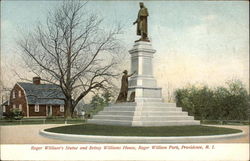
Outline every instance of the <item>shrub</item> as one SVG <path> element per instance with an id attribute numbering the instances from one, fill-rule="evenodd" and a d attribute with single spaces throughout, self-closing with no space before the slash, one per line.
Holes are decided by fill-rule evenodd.
<path id="1" fill-rule="evenodd" d="M 248 113 L 249 101 L 249 95 L 246 90 L 242 83 L 238 80 L 234 80 L 226 82 L 227 87 L 218 87 L 214 89 L 211 89 L 205 86 L 199 88 L 194 86 L 176 90 L 175 93 L 175 98 L 178 106 L 182 107 L 186 111 L 191 115 L 192 115 L 197 119 L 202 120 L 206 119 L 211 120 L 247 120 L 249 112 Z"/>
<path id="2" fill-rule="evenodd" d="M 92 118 L 92 114 L 90 113 L 85 113 L 84 116 L 85 119 L 91 119 Z"/>
<path id="3" fill-rule="evenodd" d="M 21 120 L 23 118 L 24 114 L 25 113 L 18 108 L 13 108 L 11 109 L 10 110 L 10 111 L 6 113 L 6 118 L 11 120 L 15 119 L 13 120 Z"/>
<path id="4" fill-rule="evenodd" d="M 112 96 L 113 97 L 110 92 L 107 91 L 102 94 L 101 95 L 97 94 L 94 96 L 93 96 L 91 101 L 90 104 L 93 108 L 91 111 L 87 112 L 88 113 L 92 115 L 94 115 L 100 111 L 103 110 L 104 107 L 109 105 L 111 101 Z"/>

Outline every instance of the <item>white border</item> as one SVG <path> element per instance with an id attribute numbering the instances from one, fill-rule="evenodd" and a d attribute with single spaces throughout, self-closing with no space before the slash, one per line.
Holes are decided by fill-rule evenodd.
<path id="1" fill-rule="evenodd" d="M 236 133 L 232 134 L 217 135 L 197 136 L 192 136 L 162 137 L 148 137 L 128 136 L 109 136 L 89 135 L 80 135 L 68 134 L 64 134 L 49 132 L 45 131 L 45 129 L 41 129 L 39 132 L 40 135 L 50 138 L 69 141 L 81 141 L 97 143 L 146 143 L 144 144 L 151 143 L 197 143 L 211 141 L 218 140 L 222 140 L 236 138 L 242 137 L 246 135 L 245 132 Z"/>

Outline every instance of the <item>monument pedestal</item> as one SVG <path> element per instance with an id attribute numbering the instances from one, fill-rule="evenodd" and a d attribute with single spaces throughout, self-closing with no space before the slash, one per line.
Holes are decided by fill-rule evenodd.
<path id="1" fill-rule="evenodd" d="M 153 75 L 153 54 L 157 51 L 152 48 L 151 42 L 140 41 L 135 43 L 133 47 L 129 52 L 131 55 L 131 72 L 136 71 L 136 74 L 131 77 L 129 81 L 129 88 L 128 93 L 129 99 L 133 97 L 134 97 L 133 100 L 138 103 L 142 103 L 146 101 L 155 100 L 162 101 L 161 88 L 157 87 L 157 82 Z M 134 92 L 133 96 L 130 95 Z"/>
<path id="2" fill-rule="evenodd" d="M 93 119 L 88 120 L 88 123 L 108 125 L 113 125 L 136 126 L 171 126 L 194 125 L 199 125 L 201 122 L 194 120 L 194 116 L 188 116 L 188 112 L 183 112 L 181 107 L 176 107 L 176 103 L 163 103 L 161 88 L 157 87 L 157 82 L 153 75 L 153 54 L 157 51 L 152 48 L 151 42 L 139 41 L 134 44 L 132 49 L 128 51 L 131 55 L 131 72 L 136 71 L 136 73 L 131 77 L 129 81 L 128 100 L 133 102 L 120 103 L 114 104 L 104 108 L 104 110 L 99 112 L 97 115 L 93 116 Z"/>

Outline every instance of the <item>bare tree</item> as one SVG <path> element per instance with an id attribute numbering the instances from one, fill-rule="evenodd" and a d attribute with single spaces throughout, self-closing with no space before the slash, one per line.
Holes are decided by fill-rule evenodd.
<path id="1" fill-rule="evenodd" d="M 52 12 L 49 12 L 46 25 L 38 24 L 35 31 L 28 34 L 21 39 L 18 43 L 21 48 L 25 62 L 29 69 L 37 75 L 44 81 L 58 85 L 61 89 L 65 96 L 65 117 L 71 117 L 75 108 L 79 101 L 85 97 L 89 93 L 101 89 L 110 87 L 112 77 L 116 76 L 116 72 L 114 70 L 118 64 L 117 61 L 118 52 L 120 48 L 120 42 L 118 38 L 119 34 L 121 34 L 121 29 L 119 26 L 109 29 L 101 28 L 102 19 L 101 19 L 95 14 L 91 14 L 86 11 L 86 2 L 79 2 L 72 1 L 70 2 L 63 2 L 61 6 L 57 8 Z"/>

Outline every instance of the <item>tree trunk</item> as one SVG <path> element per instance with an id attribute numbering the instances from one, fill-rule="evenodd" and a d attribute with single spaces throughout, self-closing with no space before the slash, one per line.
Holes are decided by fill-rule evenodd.
<path id="1" fill-rule="evenodd" d="M 64 118 L 67 119 L 72 118 L 71 110 L 72 106 L 71 101 L 70 100 L 66 100 L 65 103 L 65 109 Z"/>

